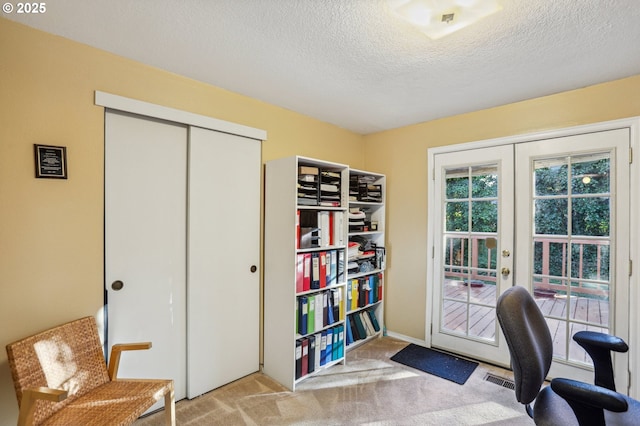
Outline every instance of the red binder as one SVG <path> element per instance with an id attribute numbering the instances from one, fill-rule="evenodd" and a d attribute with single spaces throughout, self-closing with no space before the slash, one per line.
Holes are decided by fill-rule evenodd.
<path id="1" fill-rule="evenodd" d="M 302 291 L 306 291 L 310 290 L 311 280 L 312 267 L 311 262 L 311 253 L 303 253 L 303 286 Z"/>
<path id="2" fill-rule="evenodd" d="M 324 251 L 319 253 L 319 288 L 325 288 L 327 285 L 326 277 L 327 273 L 327 262 L 326 251 L 325 253 Z"/>
<path id="3" fill-rule="evenodd" d="M 297 255 L 296 264 L 296 292 L 298 293 L 304 291 L 303 289 L 304 273 L 304 256 L 303 254 L 299 254 Z"/>

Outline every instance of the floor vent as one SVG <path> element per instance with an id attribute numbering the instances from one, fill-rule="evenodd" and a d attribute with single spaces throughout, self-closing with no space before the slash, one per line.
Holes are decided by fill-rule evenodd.
<path id="1" fill-rule="evenodd" d="M 514 390 L 515 389 L 515 385 L 513 381 L 508 379 L 503 378 L 492 374 L 491 373 L 487 373 L 484 379 L 484 380 L 498 385 L 509 389 Z"/>

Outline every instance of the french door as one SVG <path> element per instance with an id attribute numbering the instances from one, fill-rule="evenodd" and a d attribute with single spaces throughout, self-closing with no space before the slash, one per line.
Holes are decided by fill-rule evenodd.
<path id="1" fill-rule="evenodd" d="M 570 377 L 589 382 L 593 381 L 590 359 L 571 337 L 578 331 L 589 330 L 615 334 L 629 341 L 629 158 L 629 129 L 619 129 L 527 143 L 516 144 L 516 217 L 519 222 L 517 230 L 516 275 L 533 294 L 547 321 L 554 343 L 554 361 L 550 373 L 552 377 Z M 619 354 L 615 358 L 616 386 L 623 391 L 628 388 L 628 369 L 620 367 L 628 365 L 628 354 Z"/>
<path id="2" fill-rule="evenodd" d="M 509 354 L 495 317 L 496 300 L 511 285 L 520 285 L 531 291 L 546 318 L 554 340 L 554 359 L 550 376 L 570 377 L 586 381 L 593 381 L 592 365 L 587 355 L 570 337 L 579 330 L 594 330 L 615 334 L 627 340 L 629 335 L 628 307 L 629 293 L 629 129 L 619 129 L 544 140 L 519 143 L 433 155 L 434 178 L 432 203 L 433 243 L 431 345 L 505 366 L 509 366 Z M 615 355 L 616 383 L 620 391 L 628 388 L 628 356 Z"/>
<path id="3" fill-rule="evenodd" d="M 495 312 L 497 297 L 512 285 L 512 255 L 514 240 L 513 202 L 514 182 L 513 147 L 509 145 L 435 155 L 435 203 L 433 220 L 436 225 L 433 252 L 434 285 L 433 292 L 432 345 L 449 349 L 455 352 L 502 364 L 509 364 L 509 350 L 499 340 Z"/>

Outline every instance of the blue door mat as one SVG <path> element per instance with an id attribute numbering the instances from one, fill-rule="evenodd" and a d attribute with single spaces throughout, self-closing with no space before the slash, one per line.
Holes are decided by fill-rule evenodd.
<path id="1" fill-rule="evenodd" d="M 475 370 L 479 363 L 460 358 L 449 354 L 428 348 L 413 344 L 409 345 L 391 357 L 391 360 L 459 384 L 463 385 Z"/>

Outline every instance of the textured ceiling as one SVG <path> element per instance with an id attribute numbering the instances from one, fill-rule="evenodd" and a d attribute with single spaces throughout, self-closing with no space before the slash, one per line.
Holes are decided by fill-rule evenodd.
<path id="1" fill-rule="evenodd" d="M 1 16 L 141 62 L 296 111 L 359 133 L 365 134 L 569 90 L 640 73 L 640 0 L 501 0 L 503 10 L 474 25 L 439 40 L 431 40 L 390 13 L 385 0 L 54 0 L 46 3 L 46 13 L 37 15 L 5 14 Z"/>

